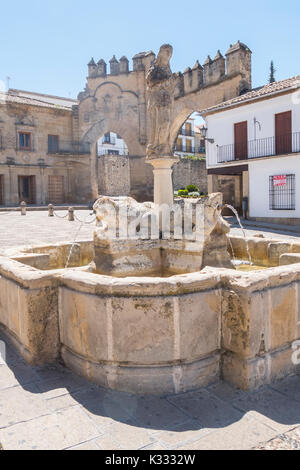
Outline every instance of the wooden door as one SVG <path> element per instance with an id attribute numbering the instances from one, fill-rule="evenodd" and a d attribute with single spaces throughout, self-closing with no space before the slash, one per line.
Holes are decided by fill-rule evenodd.
<path id="1" fill-rule="evenodd" d="M 62 204 L 65 202 L 64 189 L 64 176 L 56 175 L 49 175 L 48 180 L 48 195 L 49 203 L 56 204 Z"/>
<path id="2" fill-rule="evenodd" d="M 234 126 L 234 150 L 235 160 L 244 160 L 248 158 L 248 138 L 247 125 L 247 121 L 243 121 L 245 122 L 236 123 Z"/>
<path id="3" fill-rule="evenodd" d="M 275 115 L 275 146 L 276 154 L 278 155 L 292 152 L 292 115 L 291 111 L 280 113 Z"/>

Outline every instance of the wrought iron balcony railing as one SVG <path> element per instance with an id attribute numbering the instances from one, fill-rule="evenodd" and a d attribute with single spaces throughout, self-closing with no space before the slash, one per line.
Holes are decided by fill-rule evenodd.
<path id="1" fill-rule="evenodd" d="M 225 145 L 223 146 L 218 146 L 217 151 L 217 162 L 222 163 L 239 160 L 246 160 L 254 158 L 258 158 L 300 152 L 300 132 L 294 132 L 296 133 L 291 133 L 280 136 L 276 136 L 248 141 L 247 143 Z"/>
<path id="2" fill-rule="evenodd" d="M 175 152 L 180 152 L 192 154 L 203 154 L 206 152 L 205 147 L 202 146 L 198 147 L 193 147 L 195 146 L 189 147 L 182 145 L 180 146 L 176 145 L 175 148 Z"/>
<path id="3" fill-rule="evenodd" d="M 104 148 L 102 147 L 98 148 L 98 156 L 109 155 L 118 155 L 122 156 L 130 154 L 129 153 L 127 149 L 115 147 L 112 149 Z"/>
<path id="4" fill-rule="evenodd" d="M 189 130 L 187 129 L 181 128 L 179 134 L 180 135 L 185 136 L 194 137 L 195 133 L 193 130 Z"/>

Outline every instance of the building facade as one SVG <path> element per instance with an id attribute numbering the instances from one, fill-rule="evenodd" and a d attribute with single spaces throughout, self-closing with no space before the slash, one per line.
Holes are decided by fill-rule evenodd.
<path id="1" fill-rule="evenodd" d="M 300 86 L 300 76 L 269 84 L 207 110 L 203 114 L 206 120 L 208 131 L 208 136 L 214 140 L 214 144 L 207 144 L 207 162 L 209 191 L 223 190 L 225 202 L 234 206 L 241 211 L 243 198 L 248 197 L 249 217 L 258 220 L 262 219 L 276 222 L 299 223 L 300 219 Z"/>
<path id="2" fill-rule="evenodd" d="M 12 89 L 5 93 L 0 93 L 0 206 L 16 206 L 23 200 L 29 204 L 85 203 L 93 200 L 95 193 L 114 195 L 130 195 L 139 200 L 151 200 L 153 193 L 153 172 L 145 157 L 150 129 L 150 121 L 147 108 L 147 90 L 146 77 L 156 55 L 151 51 L 137 54 L 133 57 L 132 70 L 126 57 L 117 60 L 115 56 L 110 60 L 109 70 L 103 58 L 96 63 L 93 59 L 89 62 L 86 86 L 75 100 Z M 194 66 L 176 74 L 175 102 L 170 118 L 171 132 L 170 139 L 175 146 L 177 135 L 187 119 L 194 113 L 237 96 L 246 89 L 251 89 L 251 50 L 239 42 L 230 48 L 225 57 L 218 53 L 214 60 L 209 59 L 202 65 L 197 61 Z M 128 148 L 117 153 L 111 142 L 114 138 L 118 141 L 121 136 Z M 111 141 L 102 143 L 99 156 L 98 140 L 103 138 Z M 190 165 L 186 165 L 186 172 L 196 170 Z M 192 182 L 192 173 L 185 178 Z"/>
<path id="3" fill-rule="evenodd" d="M 99 139 L 98 144 L 98 157 L 105 155 L 128 155 L 128 148 L 123 138 L 119 135 L 113 132 L 107 132 L 103 137 Z"/>

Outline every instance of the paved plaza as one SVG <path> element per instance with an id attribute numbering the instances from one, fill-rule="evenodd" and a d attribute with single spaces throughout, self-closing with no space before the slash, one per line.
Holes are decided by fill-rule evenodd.
<path id="1" fill-rule="evenodd" d="M 19 212 L 0 212 L 0 252 L 4 249 L 10 247 L 28 245 L 37 245 L 50 243 L 74 241 L 76 236 L 76 241 L 88 240 L 92 240 L 95 226 L 95 216 L 91 210 L 81 210 L 75 211 L 76 220 L 72 222 L 68 221 L 68 211 L 57 211 L 55 217 L 48 217 L 48 211 L 27 211 L 26 216 L 21 216 Z"/>
<path id="2" fill-rule="evenodd" d="M 0 442 L 4 449 L 88 449 L 100 450 L 135 449 L 169 450 L 180 449 L 191 450 L 206 449 L 300 449 L 300 375 L 292 376 L 282 381 L 254 392 L 245 392 L 235 389 L 224 383 L 219 382 L 198 391 L 162 397 L 146 397 L 105 390 L 72 373 L 59 364 L 41 367 L 31 367 L 24 362 L 3 336 L 0 337 L 6 343 L 7 363 L 0 365 Z M 29 211 L 25 217 L 16 212 L 0 213 L 0 250 L 19 245 L 33 245 L 63 241 L 83 240 L 92 239 L 94 223 L 82 225 L 80 221 L 70 222 L 63 217 L 67 212 L 59 212 L 60 217 L 49 218 L 46 211 Z M 265 236 L 280 237 L 297 237 L 297 233 L 278 233 L 256 227 L 247 227 L 247 235 L 262 232 Z M 88 221 L 94 220 L 91 211 L 76 211 L 77 218 Z M 235 227 L 232 232 L 240 234 L 240 230 Z"/>
<path id="3" fill-rule="evenodd" d="M 76 236 L 76 241 L 92 240 L 95 224 L 93 221 L 95 217 L 91 210 L 79 210 L 75 211 L 76 220 L 73 222 L 69 222 L 67 216 L 67 210 L 57 211 L 55 217 L 48 217 L 48 211 L 27 211 L 27 216 L 21 216 L 19 212 L 14 211 L 8 212 L 0 212 L 0 252 L 10 247 L 28 245 L 36 245 L 66 241 L 67 242 L 74 241 Z M 280 229 L 276 226 L 272 227 L 272 224 L 268 224 L 268 228 L 246 222 L 246 235 L 249 236 L 259 233 L 263 234 L 267 238 L 300 238 L 300 233 L 295 227 Z M 242 235 L 242 231 L 238 227 L 234 218 L 228 218 L 232 226 L 231 233 L 237 235 Z"/>
<path id="4" fill-rule="evenodd" d="M 134 450 L 141 449 L 164 450 L 184 449 L 188 450 L 205 449 L 245 449 L 278 447 L 296 449 L 300 447 L 300 376 L 292 376 L 272 386 L 268 386 L 255 392 L 248 393 L 237 390 L 224 383 L 217 383 L 198 391 L 163 397 L 147 397 L 109 391 L 94 385 L 68 371 L 58 364 L 45 367 L 29 367 L 8 344 L 7 347 L 7 365 L 0 365 L 0 440 L 4 450 L 15 449 L 67 449 L 114 450 L 121 449 Z"/>

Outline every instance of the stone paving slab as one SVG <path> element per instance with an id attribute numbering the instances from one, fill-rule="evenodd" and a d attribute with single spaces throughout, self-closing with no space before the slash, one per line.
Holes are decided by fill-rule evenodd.
<path id="1" fill-rule="evenodd" d="M 65 211 L 59 211 L 56 217 L 49 217 L 46 211 L 33 211 L 28 212 L 26 216 L 22 216 L 17 212 L 0 212 L 0 252 L 11 247 L 23 245 L 38 245 L 42 244 L 73 241 L 77 233 L 76 241 L 92 240 L 95 224 L 84 224 L 78 232 L 81 223 L 77 221 L 70 222 L 65 218 L 60 218 L 68 213 Z M 247 227 L 246 232 L 248 236 L 252 236 L 258 232 L 269 238 L 290 238 L 297 239 L 300 235 L 291 232 L 281 233 L 280 226 L 273 229 L 266 230 L 255 227 Z M 90 222 L 93 218 L 90 210 L 75 211 L 75 215 L 82 221 Z M 230 232 L 235 235 L 242 235 L 242 231 L 234 226 Z"/>
<path id="2" fill-rule="evenodd" d="M 300 436 L 300 375 L 296 375 L 251 393 L 238 390 L 223 382 L 219 382 L 198 391 L 163 397 L 141 396 L 106 390 L 79 377 L 59 364 L 42 367 L 29 367 L 8 344 L 7 364 L 0 365 L 0 441 L 4 449 L 22 449 L 119 450 L 131 450 L 146 449 L 159 451 L 181 449 L 191 450 L 198 449 L 248 449 L 299 448 Z M 7 341 L 1 334 L 0 339 Z"/>
<path id="3" fill-rule="evenodd" d="M 0 213 L 0 252 L 5 249 L 16 246 L 29 245 L 36 245 L 61 242 L 73 242 L 77 234 L 76 241 L 88 240 L 92 240 L 95 227 L 95 223 L 83 225 L 78 233 L 81 224 L 79 221 L 69 222 L 67 218 L 60 218 L 68 213 L 65 211 L 59 211 L 59 217 L 49 217 L 46 211 L 37 211 L 35 212 L 28 212 L 26 216 L 22 216 L 18 213 L 11 212 L 7 213 Z M 90 222 L 94 219 L 95 215 L 90 215 L 92 211 L 84 210 L 75 211 L 75 215 L 82 221 Z"/>

